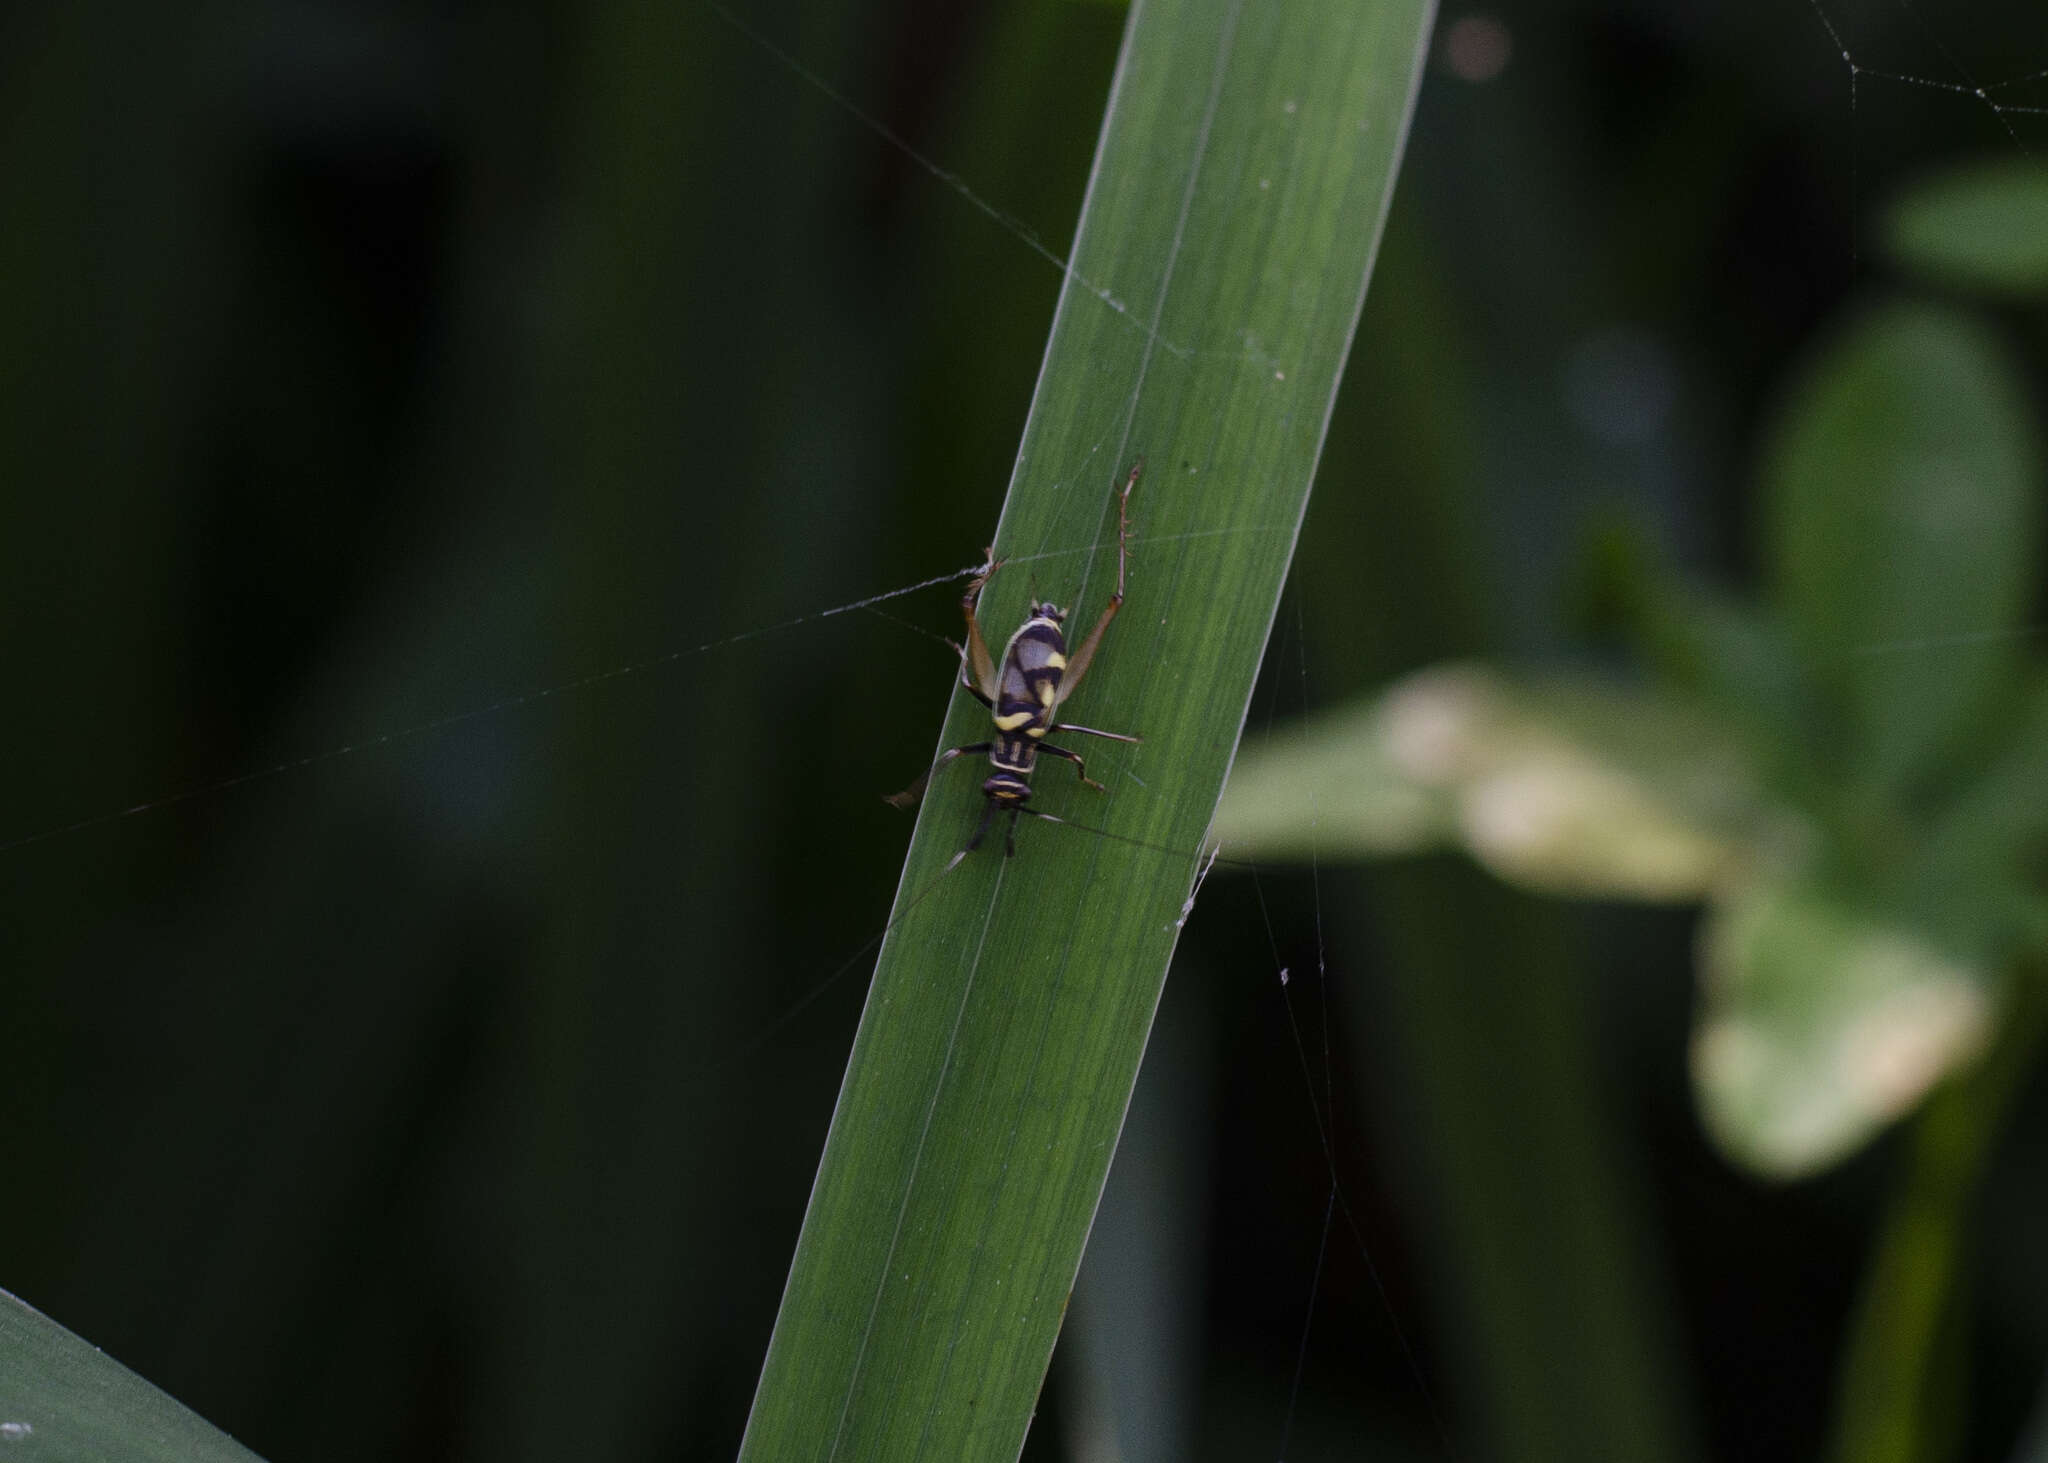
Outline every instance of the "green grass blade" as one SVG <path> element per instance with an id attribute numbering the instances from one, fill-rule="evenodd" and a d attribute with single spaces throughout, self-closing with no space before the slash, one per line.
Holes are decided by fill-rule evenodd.
<path id="1" fill-rule="evenodd" d="M 258 1457 L 125 1367 L 10 1294 L 0 1290 L 0 1456 L 33 1459 L 40 1463 L 259 1463 Z"/>
<path id="2" fill-rule="evenodd" d="M 980 816 L 979 772 L 970 762 L 942 774 L 925 803 L 817 1179 L 742 1451 L 746 1459 L 1014 1458 L 1026 1432 L 1133 1085 L 1209 822 L 1235 747 L 1288 564 L 1389 196 L 1428 31 L 1429 0 L 1317 0 L 1285 6 L 1195 0 L 1132 10 L 1076 245 L 996 544 L 1011 563 L 983 597 L 983 622 L 1000 637 L 1021 621 L 1031 591 L 1070 607 L 1076 641 L 1099 613 L 1116 576 L 1114 486 L 1141 455 L 1128 603 L 1064 716 L 1146 739 L 1137 748 L 1073 737 L 1108 796 L 1080 789 L 1062 762 L 1043 763 L 1036 806 L 1113 836 L 1026 820 L 1006 861 L 999 827 L 981 852 L 945 873 Z M 956 692 L 942 746 L 985 739 L 988 713 Z"/>

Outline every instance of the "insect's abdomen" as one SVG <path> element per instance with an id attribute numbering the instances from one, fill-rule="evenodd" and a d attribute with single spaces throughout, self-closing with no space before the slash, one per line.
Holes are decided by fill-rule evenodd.
<path id="1" fill-rule="evenodd" d="M 1026 622 L 1011 639 L 1004 654 L 993 712 L 994 722 L 998 731 L 1037 738 L 1043 736 L 1051 721 L 1066 663 L 1065 642 L 1058 622 L 1039 615 Z"/>

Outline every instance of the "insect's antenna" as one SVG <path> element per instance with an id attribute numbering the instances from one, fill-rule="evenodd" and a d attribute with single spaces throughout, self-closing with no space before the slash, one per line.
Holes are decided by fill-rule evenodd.
<path id="1" fill-rule="evenodd" d="M 917 910 L 921 903 L 944 882 L 967 856 L 969 850 L 963 849 L 951 857 L 939 873 L 932 877 L 888 923 L 853 952 L 847 959 L 767 1024 L 742 1041 L 738 1049 L 712 1065 L 698 1069 L 694 1075 L 701 1079 L 712 1077 L 748 1059 L 851 972 Z"/>
<path id="2" fill-rule="evenodd" d="M 1251 861 L 1227 857 L 1220 854 L 1220 845 L 1204 850 L 1192 850 L 1150 842 L 1026 807 L 1020 810 L 1038 819 L 1070 827 L 1082 832 L 1132 846 L 1166 854 L 1196 859 L 1207 858 L 1210 863 L 1256 871 L 1260 867 Z"/>

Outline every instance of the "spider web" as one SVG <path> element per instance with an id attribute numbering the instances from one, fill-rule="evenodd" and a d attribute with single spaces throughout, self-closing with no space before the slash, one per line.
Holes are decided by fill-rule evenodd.
<path id="1" fill-rule="evenodd" d="M 0 840 L 1 853 L 403 742 L 643 673 L 682 665 L 697 657 L 858 611 L 878 612 L 882 604 L 972 576 L 978 565 L 969 565 L 815 609 L 386 729 L 368 730 L 356 738 L 183 788 L 162 790 L 129 805 L 87 814 L 46 827 L 9 830 Z M 1854 155 L 1866 151 L 1860 137 L 1875 106 L 1871 88 L 1894 87 L 1981 111 L 2020 152 L 2037 153 L 2048 113 L 2048 67 L 1982 80 L 1918 11 L 1898 0 L 1890 7 L 1948 75 L 1905 69 L 1890 58 L 1902 45 L 1896 26 L 1863 49 L 1854 24 L 1817 0 L 1807 0 L 1813 16 L 1830 41 L 1848 81 L 1848 122 Z M 965 202 L 995 229 L 1015 240 L 1106 308 L 1128 316 L 1128 307 L 1105 287 L 1073 274 L 1066 260 L 1023 221 L 982 196 L 964 178 L 934 160 L 737 12 L 715 0 L 700 0 L 706 9 L 793 78 Z M 1498 20 L 1480 11 L 1447 22 L 1442 73 L 1466 81 L 1493 81 L 1507 64 L 1508 33 Z M 1986 631 L 1858 647 L 1862 654 L 1888 654 L 1974 643 L 2014 632 Z M 1099 545 L 1011 557 L 1018 566 L 1091 555 Z M 1458 56 L 1464 47 L 1476 47 L 1477 61 Z M 935 633 L 898 619 L 916 634 Z"/>
<path id="2" fill-rule="evenodd" d="M 1914 7 L 1899 3 L 1896 13 L 1908 18 L 1911 31 L 1939 56 L 1944 74 L 1931 75 L 1891 68 L 1882 40 L 1866 50 L 1818 0 L 1809 0 L 1815 15 L 1837 51 L 1849 78 L 1852 121 L 1858 120 L 1863 96 L 1870 86 L 1890 85 L 1962 98 L 1981 107 L 2021 151 L 2035 153 L 2039 139 L 2038 124 L 2029 120 L 2048 117 L 2048 99 L 2043 98 L 2042 82 L 2048 81 L 2048 68 L 1982 79 Z"/>
<path id="3" fill-rule="evenodd" d="M 341 763 L 398 755 L 408 746 L 465 735 L 483 725 L 531 717 L 570 701 L 599 702 L 594 716 L 650 716 L 647 704 L 604 698 L 622 683 L 650 678 L 716 678 L 707 668 L 725 655 L 767 655 L 787 640 L 821 635 L 828 621 L 867 621 L 860 636 L 835 653 L 858 655 L 876 615 L 889 605 L 922 637 L 953 632 L 944 586 L 973 572 L 956 554 L 879 591 L 850 593 L 818 608 L 810 600 L 785 613 L 738 616 L 738 627 L 714 626 L 702 637 L 523 689 L 461 702 L 452 710 L 370 726 L 363 734 L 317 740 L 313 751 L 260 760 L 249 769 L 120 798 L 0 829 L 0 850 L 18 863 L 62 840 L 65 847 L 105 836 L 106 828 L 182 808 L 212 809 L 275 782 L 279 798 L 289 800 L 297 783 Z M 1799 31 L 1790 12 L 1779 17 L 1774 47 L 1782 54 L 1797 54 L 1812 44 L 1824 64 L 1828 47 L 1840 59 L 1823 73 L 1847 81 L 1836 115 L 1849 140 L 1840 166 L 1852 193 L 1867 202 L 1886 186 L 1893 133 L 1900 117 L 1918 115 L 1904 97 L 1982 119 L 1990 144 L 2037 157 L 2042 148 L 2046 69 L 1991 67 L 1983 57 L 1958 55 L 1929 19 L 1917 11 L 1825 6 L 1810 0 L 1810 18 L 1826 36 L 1824 46 Z M 834 66 L 721 5 L 711 8 L 783 82 L 763 78 L 760 87 L 789 86 L 779 105 L 789 111 L 823 99 L 843 127 L 864 132 L 968 205 L 979 227 L 1058 276 L 1066 261 L 1030 227 L 991 201 L 995 187 L 979 188 L 932 157 L 933 148 L 881 121 L 833 80 Z M 1319 1125 L 1336 1119 L 1326 1016 L 1294 1036 Z M 1303 1277 L 1311 1317 L 1286 1363 L 1296 1387 L 1312 1343 L 1330 1319 L 1313 1320 L 1322 1288 L 1320 1257 L 1312 1275 Z M 1331 1157 L 1327 1208 L 1308 1217 L 1306 1228 L 1327 1236 L 1343 1219 L 1336 1157 Z M 1064 558 L 1089 554 L 1095 546 L 1049 547 L 1024 561 L 1056 574 Z M 1290 972 L 1276 940 L 1267 985 L 1292 987 L 1302 973 Z M 1111 291 L 1090 281 L 1079 282 L 1100 307 L 1128 313 Z M 1323 881 L 1319 874 L 1309 882 L 1318 922 L 1314 940 L 1321 965 Z M 1296 1424 L 1297 1402 L 1289 1400 L 1274 1429 L 1283 1439 Z M 1868 653 L 1912 653 L 1938 647 L 1918 643 L 1865 647 Z M 1851 231 L 1850 266 L 1859 267 L 1867 250 L 1857 224 Z M 947 652 L 932 645 L 934 686 L 949 671 Z M 1439 69 L 1430 79 L 1431 88 L 1462 84 Z M 1517 66 L 1511 60 L 1493 76 L 1512 80 Z M 1301 1216 L 1291 1214 L 1283 1221 L 1298 1230 Z M 309 828 L 298 835 L 309 843 L 318 835 Z M 1991 36 L 1994 51 L 2011 39 Z M 1471 17 L 1445 15 L 1451 26 Z"/>

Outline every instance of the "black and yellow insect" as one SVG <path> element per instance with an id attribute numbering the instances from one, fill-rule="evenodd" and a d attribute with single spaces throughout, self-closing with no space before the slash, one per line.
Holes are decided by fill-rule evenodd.
<path id="1" fill-rule="evenodd" d="M 986 753 L 994 770 L 981 786 L 987 801 L 981 820 L 960 856 L 978 848 L 998 810 L 1011 812 L 1004 855 L 1013 854 L 1016 823 L 1031 795 L 1031 778 L 1041 751 L 1073 762 L 1082 783 L 1101 792 L 1104 785 L 1087 776 L 1082 755 L 1044 740 L 1049 733 L 1078 733 L 1133 744 L 1141 738 L 1053 720 L 1060 707 L 1075 691 L 1091 665 L 1104 634 L 1124 602 L 1127 561 L 1128 500 L 1144 466 L 1142 458 L 1131 469 L 1118 495 L 1118 576 L 1116 590 L 1080 647 L 1069 658 L 1063 628 L 1067 612 L 1050 602 L 1033 602 L 1029 619 L 1007 641 L 998 672 L 977 619 L 980 594 L 1002 564 L 990 549 L 987 563 L 961 598 L 968 639 L 960 650 L 962 683 L 991 711 L 996 734 L 989 740 L 944 751 L 924 777 L 888 801 L 907 808 L 918 800 L 931 776 L 959 757 Z"/>

